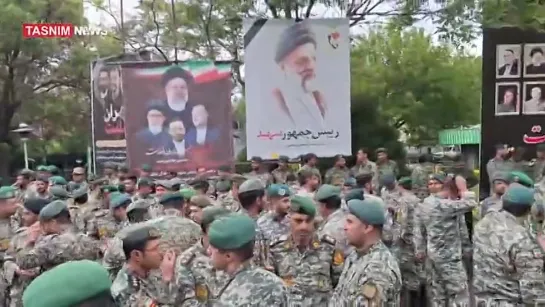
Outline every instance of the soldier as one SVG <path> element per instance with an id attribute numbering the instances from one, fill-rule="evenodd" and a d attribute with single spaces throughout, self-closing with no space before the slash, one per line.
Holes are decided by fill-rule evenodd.
<path id="1" fill-rule="evenodd" d="M 47 178 L 51 176 L 51 174 L 49 171 L 47 166 L 43 165 L 38 165 L 36 169 L 36 176 L 38 177 L 42 177 Z"/>
<path id="2" fill-rule="evenodd" d="M 116 176 L 116 168 L 117 168 L 115 163 L 108 161 L 104 163 L 103 167 L 104 179 L 107 183 L 109 185 L 117 185 L 119 184 L 119 180 Z"/>
<path id="3" fill-rule="evenodd" d="M 35 190 L 32 182 L 33 172 L 29 170 L 22 170 L 18 175 L 15 184 L 14 184 L 17 189 L 18 187 L 18 192 L 17 192 L 19 200 L 22 201 L 27 198 L 33 197 Z"/>
<path id="4" fill-rule="evenodd" d="M 69 199 L 70 197 L 70 195 L 66 189 L 62 186 L 54 185 L 55 186 L 50 186 L 49 191 L 50 192 L 52 197 L 51 200 L 60 200 L 65 201 Z"/>
<path id="5" fill-rule="evenodd" d="M 300 196 L 294 196 L 290 199 L 291 203 L 289 217 L 291 233 L 282 235 L 270 243 L 270 259 L 275 272 L 283 281 L 288 290 L 288 298 L 291 304 L 299 306 L 326 306 L 335 286 L 336 286 L 343 268 L 344 260 L 343 252 L 335 247 L 336 243 L 335 239 L 328 235 L 320 236 L 315 232 L 314 219 L 316 215 L 316 206 L 311 198 Z"/>
<path id="6" fill-rule="evenodd" d="M 493 192 L 490 196 L 483 200 L 480 210 L 480 217 L 481 219 L 486 215 L 489 210 L 500 210 L 502 205 L 501 200 L 502 195 L 505 193 L 508 185 L 508 178 L 506 173 L 502 172 L 496 172 L 494 176 L 492 181 L 493 185 Z"/>
<path id="7" fill-rule="evenodd" d="M 293 174 L 293 172 L 289 167 L 288 162 L 289 164 L 289 158 L 286 156 L 280 156 L 278 160 L 278 167 L 274 170 L 272 171 L 272 175 L 274 183 L 281 184 L 285 184 L 287 183 L 287 179 L 290 174 Z"/>
<path id="8" fill-rule="evenodd" d="M 387 149 L 383 148 L 379 148 L 375 151 L 377 158 L 377 163 L 376 161 L 378 175 L 379 179 L 383 174 L 389 173 L 393 173 L 396 178 L 399 174 L 399 170 L 396 162 L 389 159 Z"/>
<path id="9" fill-rule="evenodd" d="M 201 224 L 202 214 L 204 209 L 213 205 L 212 200 L 208 196 L 202 195 L 196 195 L 192 197 L 191 198 L 189 204 L 189 218 L 190 218 L 198 224 L 200 225 Z"/>
<path id="10" fill-rule="evenodd" d="M 257 225 L 261 229 L 266 240 L 271 240 L 281 235 L 287 234 L 289 231 L 289 220 L 286 218 L 290 204 L 290 196 L 292 195 L 291 191 L 287 185 L 279 184 L 271 184 L 267 189 L 267 195 L 273 209 L 260 217 L 257 221 Z"/>
<path id="11" fill-rule="evenodd" d="M 11 238 L 16 230 L 14 226 L 12 217 L 20 207 L 18 203 L 17 194 L 16 195 L 17 190 L 11 186 L 2 186 L 0 189 L 0 208 L 2 208 L 2 212 L 0 216 L 0 255 L 3 255 L 8 248 Z"/>
<path id="12" fill-rule="evenodd" d="M 213 298 L 217 297 L 223 287 L 228 284 L 229 277 L 225 272 L 214 269 L 211 259 L 207 252 L 209 246 L 208 231 L 210 224 L 217 219 L 227 215 L 231 212 L 223 207 L 214 206 L 203 209 L 203 214 L 200 225 L 203 232 L 202 240 L 194 245 L 179 256 L 176 262 L 176 280 L 175 284 L 178 290 L 175 300 L 175 306 L 185 307 L 206 305 L 213 303 Z"/>
<path id="13" fill-rule="evenodd" d="M 540 245 L 525 223 L 534 199 L 533 190 L 513 182 L 502 197 L 502 210 L 493 210 L 486 214 L 482 220 L 478 222 L 474 229 L 474 268 L 473 289 L 477 304 L 489 306 L 517 306 L 521 305 L 534 306 L 541 306 L 545 297 L 545 284 L 543 246 Z"/>
<path id="14" fill-rule="evenodd" d="M 471 211 L 476 205 L 475 196 L 472 192 L 468 191 L 465 182 L 461 177 L 456 177 L 455 183 L 459 195 L 453 195 L 448 185 L 444 185 L 448 177 L 441 174 L 433 174 L 428 185 L 431 195 L 425 199 L 422 205 L 417 207 L 416 215 L 417 219 L 414 234 L 416 256 L 422 262 L 425 256 L 428 281 L 429 297 L 432 303 L 440 306 L 456 304 L 469 304 L 468 289 L 467 283 L 468 279 L 463 261 L 467 229 L 461 217 L 467 212 Z M 450 199 L 455 197 L 460 199 Z"/>
<path id="15" fill-rule="evenodd" d="M 158 216 L 184 216 L 183 214 L 185 205 L 183 196 L 180 193 L 172 192 L 163 195 L 159 200 L 159 203 L 162 207 L 162 211 Z"/>
<path id="16" fill-rule="evenodd" d="M 173 191 L 171 181 L 169 180 L 157 180 L 155 183 L 155 196 L 156 198 L 160 198 L 163 194 L 168 193 Z"/>
<path id="17" fill-rule="evenodd" d="M 30 198 L 25 201 L 23 207 L 22 222 L 23 226 L 18 229 L 12 238 L 8 249 L 4 258 L 3 275 L 7 288 L 8 298 L 5 306 L 16 307 L 22 306 L 22 301 L 21 301 L 24 289 L 29 285 L 33 278 L 39 274 L 39 269 L 22 270 L 16 265 L 15 260 L 16 254 L 22 250 L 27 248 L 25 242 L 29 234 L 28 227 L 29 227 L 37 222 L 40 210 L 48 204 L 48 201 L 40 198 Z"/>
<path id="18" fill-rule="evenodd" d="M 67 205 L 62 201 L 57 200 L 50 203 L 41 210 L 39 216 L 39 225 L 33 225 L 30 229 L 26 243 L 30 250 L 23 250 L 16 254 L 16 263 L 20 269 L 27 270 L 40 267 L 42 273 L 43 272 L 67 261 L 87 259 L 92 260 L 96 260 L 100 258 L 101 252 L 99 244 L 94 240 L 83 234 L 73 232 L 73 227 Z"/>
<path id="19" fill-rule="evenodd" d="M 167 304 L 172 295 L 169 283 L 174 279 L 174 270 L 175 252 L 169 251 L 162 255 L 159 248 L 161 235 L 157 229 L 147 226 L 143 226 L 130 231 L 123 240 L 123 251 L 127 257 L 127 262 L 119 272 L 112 285 L 111 290 L 112 295 L 116 303 L 121 307 L 142 306 L 159 306 L 162 304 Z M 156 270 L 161 268 L 161 276 L 150 274 L 152 270 Z"/>
<path id="20" fill-rule="evenodd" d="M 545 144 L 538 144 L 536 147 L 536 160 L 533 167 L 533 178 L 535 182 L 541 181 L 543 177 L 545 170 Z"/>
<path id="21" fill-rule="evenodd" d="M 61 265 L 35 279 L 28 287 L 25 291 L 23 297 L 23 306 L 28 307 L 48 307 L 71 306 L 102 307 L 117 307 L 111 296 L 110 292 L 111 282 L 108 277 L 106 270 L 99 264 L 95 262 L 87 260 L 73 261 Z M 67 295 L 60 295 L 59 290 L 61 290 Z"/>
<path id="22" fill-rule="evenodd" d="M 125 193 L 129 194 L 132 197 L 134 197 L 136 193 L 136 190 L 138 179 L 137 175 L 129 174 L 125 176 L 123 181 L 124 189 Z"/>
<path id="23" fill-rule="evenodd" d="M 214 305 L 223 306 L 269 306 L 288 307 L 287 291 L 281 280 L 272 273 L 252 265 L 251 259 L 255 244 L 256 236 L 256 224 L 248 215 L 231 214 L 214 221 L 210 226 L 208 233 L 209 241 L 209 250 L 214 268 L 224 271 L 231 276 L 227 285 L 221 289 L 214 301 Z"/>
<path id="24" fill-rule="evenodd" d="M 189 204 L 191 197 L 195 196 L 196 195 L 196 191 L 192 188 L 182 188 L 180 191 L 181 196 L 182 194 L 183 202 L 183 210 L 183 216 L 185 217 L 189 217 Z"/>
<path id="25" fill-rule="evenodd" d="M 226 177 L 220 177 L 216 182 L 215 184 L 216 198 L 218 205 L 222 205 L 223 200 L 229 196 L 231 188 L 232 185 L 230 180 Z"/>
<path id="26" fill-rule="evenodd" d="M 128 220 L 130 224 L 134 224 L 146 221 L 151 219 L 151 215 L 149 211 L 150 205 L 147 201 L 143 200 L 138 200 L 134 202 L 132 202 L 127 208 L 127 212 L 126 210 Z"/>
<path id="27" fill-rule="evenodd" d="M 69 192 L 72 192 L 78 189 L 87 185 L 86 181 L 84 180 L 86 179 L 85 174 L 85 169 L 82 167 L 75 167 L 72 172 L 72 181 L 69 182 L 67 187 Z"/>
<path id="28" fill-rule="evenodd" d="M 375 195 L 376 187 L 373 182 L 373 174 L 371 173 L 361 173 L 356 176 L 356 182 L 357 188 L 363 190 L 363 193 L 365 197 L 375 198 L 379 198 L 379 197 Z"/>
<path id="29" fill-rule="evenodd" d="M 120 193 L 111 193 L 110 209 L 103 209 L 94 211 L 94 218 L 88 222 L 87 235 L 97 239 L 105 243 L 116 235 L 117 232 L 128 225 L 126 210 L 132 201 L 128 194 Z"/>
<path id="30" fill-rule="evenodd" d="M 299 188 L 296 194 L 302 196 L 314 198 L 314 194 L 320 184 L 321 179 L 318 176 L 314 171 L 307 169 L 301 169 L 298 173 L 298 178 Z"/>
<path id="31" fill-rule="evenodd" d="M 401 197 L 395 177 L 394 173 L 384 173 L 379 180 L 382 187 L 381 197 L 383 200 L 387 210 L 387 221 L 383 228 L 383 241 L 387 246 L 391 247 L 393 242 L 399 238 L 400 230 L 400 223 L 396 218 L 401 209 L 400 197 Z M 397 253 L 393 252 L 394 256 Z"/>
<path id="32" fill-rule="evenodd" d="M 334 183 L 339 183 L 344 184 L 344 181 L 348 179 L 352 174 L 350 170 L 346 165 L 346 158 L 342 155 L 336 155 L 334 159 L 334 166 L 327 171 L 325 175 L 324 182 L 330 184 L 339 185 Z"/>
<path id="33" fill-rule="evenodd" d="M 75 207 L 71 212 L 73 222 L 77 229 L 81 232 L 86 233 L 89 226 L 89 222 L 93 217 L 93 212 L 100 209 L 100 202 L 90 199 L 88 191 L 86 187 L 82 187 L 72 192 L 73 203 Z"/>
<path id="34" fill-rule="evenodd" d="M 358 306 L 381 306 L 396 307 L 400 305 L 401 279 L 401 274 L 395 258 L 381 240 L 381 229 L 385 222 L 385 212 L 383 204 L 371 199 L 364 200 L 349 200 L 348 205 L 349 213 L 346 218 L 345 231 L 349 242 L 355 249 L 346 260 L 339 282 L 329 303 L 330 307 L 351 305 Z"/>
<path id="35" fill-rule="evenodd" d="M 260 157 L 252 157 L 250 161 L 251 161 L 251 167 L 252 171 L 248 173 L 247 172 L 244 176 L 248 178 L 252 178 L 261 180 L 263 185 L 266 187 L 272 183 L 272 177 L 265 169 L 264 171 L 263 159 Z"/>
<path id="36" fill-rule="evenodd" d="M 494 178 L 494 174 L 499 171 L 506 173 L 513 171 L 513 165 L 512 160 L 508 159 L 509 153 L 509 149 L 508 151 L 507 145 L 501 144 L 496 146 L 496 152 L 495 157 L 488 161 L 486 168 L 487 173 L 490 183 L 491 190 L 493 185 L 492 180 Z"/>
<path id="37" fill-rule="evenodd" d="M 428 179 L 430 175 L 434 173 L 434 167 L 431 161 L 431 156 L 427 154 L 419 156 L 418 163 L 414 168 L 411 173 L 411 181 L 412 189 L 415 193 L 418 198 L 422 200 L 426 198 L 429 194 L 427 187 Z"/>
<path id="38" fill-rule="evenodd" d="M 152 171 L 152 167 L 148 164 L 144 164 L 142 165 L 141 166 L 139 176 L 141 178 L 146 178 L 150 177 Z"/>
<path id="39" fill-rule="evenodd" d="M 34 196 L 41 198 L 47 199 L 51 200 L 52 197 L 48 190 L 49 186 L 49 183 L 48 178 L 42 177 L 38 177 L 35 183 L 36 187 L 36 193 Z"/>
<path id="40" fill-rule="evenodd" d="M 190 185 L 193 190 L 194 190 L 196 194 L 201 195 L 208 195 L 208 192 L 210 188 L 210 185 L 208 181 L 204 179 L 194 179 L 196 180 L 191 181 Z"/>
<path id="41" fill-rule="evenodd" d="M 157 217 L 161 210 L 160 206 L 151 194 L 153 190 L 152 189 L 153 182 L 150 178 L 141 177 L 137 184 L 137 191 L 131 200 L 135 201 L 141 199 L 148 201 L 150 204 L 150 212 L 152 213 L 152 217 Z"/>
<path id="42" fill-rule="evenodd" d="M 320 237 L 328 236 L 335 239 L 337 249 L 343 251 L 344 255 L 347 256 L 351 253 L 351 248 L 347 241 L 346 235 L 344 232 L 344 225 L 346 218 L 346 212 L 341 207 L 342 202 L 339 188 L 334 186 L 325 184 L 320 187 L 317 192 L 315 198 L 318 204 L 318 211 L 324 220 L 318 228 L 318 233 Z"/>
<path id="43" fill-rule="evenodd" d="M 237 212 L 241 210 L 241 206 L 238 200 L 238 188 L 245 180 L 246 182 L 246 177 L 238 174 L 235 174 L 230 177 L 231 188 L 229 192 L 225 194 L 219 195 L 217 198 L 217 202 L 222 206 L 228 209 L 233 212 Z"/>
<path id="44" fill-rule="evenodd" d="M 313 173 L 318 179 L 320 184 L 322 180 L 321 172 L 317 166 L 318 162 L 318 157 L 313 153 L 309 153 L 301 157 L 303 165 L 299 171 L 309 171 Z"/>
<path id="45" fill-rule="evenodd" d="M 373 178 L 375 182 L 375 185 L 378 185 L 378 172 L 376 164 L 368 159 L 369 151 L 365 148 L 360 148 L 357 153 L 356 158 L 356 163 L 351 169 L 353 176 L 355 176 L 361 173 L 369 173 L 373 174 Z"/>
<path id="46" fill-rule="evenodd" d="M 534 182 L 526 173 L 517 171 L 512 171 L 508 173 L 507 177 L 510 184 L 513 183 L 518 183 L 526 187 L 530 188 L 534 188 L 535 183 Z"/>

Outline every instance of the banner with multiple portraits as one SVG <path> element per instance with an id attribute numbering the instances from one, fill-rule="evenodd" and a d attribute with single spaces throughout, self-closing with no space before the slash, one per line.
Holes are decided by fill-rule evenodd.
<path id="1" fill-rule="evenodd" d="M 341 154 L 351 155 L 350 86 L 350 57 L 349 21 L 345 19 L 309 19 L 299 22 L 292 20 L 273 19 L 269 20 L 244 20 L 246 122 L 247 156 L 259 156 L 265 159 L 277 159 L 281 154 L 294 158 L 310 152 L 325 157 Z"/>
<path id="2" fill-rule="evenodd" d="M 189 61 L 177 65 L 166 63 L 135 63 L 121 65 L 126 140 L 129 165 L 130 169 L 138 169 L 144 164 L 150 165 L 154 173 L 168 172 L 191 173 L 201 170 L 212 171 L 223 165 L 230 165 L 233 161 L 232 117 L 231 96 L 232 85 L 230 63 L 216 63 L 209 61 Z"/>
<path id="3" fill-rule="evenodd" d="M 541 129 L 545 124 L 545 34 L 514 28 L 485 28 L 483 32 L 483 79 L 481 124 L 481 183 L 488 184 L 489 180 L 486 170 L 486 164 L 495 154 L 495 145 L 504 144 L 513 147 L 519 148 L 518 152 L 524 152 L 525 159 L 529 160 L 535 157 L 535 148 L 537 144 L 545 143 L 545 129 Z"/>

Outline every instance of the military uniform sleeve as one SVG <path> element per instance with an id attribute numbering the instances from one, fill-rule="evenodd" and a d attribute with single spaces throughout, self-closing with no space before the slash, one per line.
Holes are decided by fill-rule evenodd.
<path id="1" fill-rule="evenodd" d="M 521 240 L 510 249 L 510 257 L 514 263 L 516 272 L 518 276 L 515 277 L 518 282 L 521 295 L 522 303 L 529 306 L 534 304 L 538 301 L 536 300 L 545 298 L 545 282 L 543 253 L 537 244 L 533 242 L 531 238 L 525 238 Z"/>
<path id="2" fill-rule="evenodd" d="M 339 281 L 339 280 L 344 268 L 345 259 L 344 255 L 344 251 L 343 251 L 339 249 L 335 248 L 333 252 L 333 256 L 331 270 L 331 279 L 333 287 L 334 288 L 336 287 Z"/>
<path id="3" fill-rule="evenodd" d="M 486 165 L 486 169 L 489 180 L 490 181 L 492 181 L 493 173 L 494 175 L 495 169 L 492 160 L 490 160 Z"/>
<path id="4" fill-rule="evenodd" d="M 371 262 L 366 268 L 365 274 L 360 279 L 358 283 L 360 291 L 354 294 L 354 306 L 387 306 L 383 303 L 387 301 L 391 302 L 396 300 L 391 296 L 400 296 L 394 288 L 397 285 L 401 282 L 395 278 L 395 273 L 388 268 L 385 263 L 380 262 Z"/>
<path id="5" fill-rule="evenodd" d="M 93 217 L 89 217 L 89 218 L 86 225 L 85 226 L 86 230 L 86 234 L 91 237 L 98 239 L 100 238 L 98 230 L 98 226 L 97 223 L 98 223 L 97 219 Z"/>
<path id="6" fill-rule="evenodd" d="M 425 225 L 425 213 L 422 207 L 426 206 L 426 199 L 423 204 L 416 206 L 415 211 L 415 219 L 414 236 L 413 241 L 415 248 L 415 252 L 420 254 L 424 254 L 426 250 L 426 237 L 427 237 Z"/>
<path id="7" fill-rule="evenodd" d="M 472 251 L 472 245 L 471 241 L 469 237 L 469 233 L 465 217 L 464 215 L 460 215 L 458 219 L 460 237 L 462 246 L 462 251 L 464 255 L 471 255 Z"/>
<path id="8" fill-rule="evenodd" d="M 448 200 L 450 205 L 441 207 L 445 212 L 445 213 L 453 216 L 463 214 L 467 212 L 472 211 L 478 204 L 475 198 L 475 194 L 469 191 L 465 191 L 460 199 L 456 200 Z"/>
<path id="9" fill-rule="evenodd" d="M 177 270 L 176 282 L 175 283 L 177 291 L 176 292 L 175 306 L 188 307 L 205 306 L 205 302 L 201 302 L 197 299 L 196 290 L 196 284 L 194 276 L 190 269 L 184 265 L 180 265 Z"/>
<path id="10" fill-rule="evenodd" d="M 43 236 L 38 239 L 35 243 L 33 248 L 29 250 L 23 250 L 17 253 L 16 258 L 16 263 L 20 269 L 26 270 L 43 266 L 48 262 L 52 255 L 52 254 L 56 247 L 56 245 L 54 241 L 55 237 L 49 236 Z"/>

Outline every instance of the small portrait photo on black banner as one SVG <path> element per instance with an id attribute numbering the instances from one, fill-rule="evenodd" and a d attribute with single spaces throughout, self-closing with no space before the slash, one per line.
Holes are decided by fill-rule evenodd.
<path id="1" fill-rule="evenodd" d="M 524 91 L 523 100 L 523 114 L 527 115 L 534 114 L 545 114 L 545 81 L 537 81 L 533 82 L 524 82 L 523 87 Z"/>
<path id="2" fill-rule="evenodd" d="M 503 82 L 496 84 L 496 96 L 495 103 L 496 101 L 495 112 L 495 116 L 518 115 L 520 111 L 520 87 L 519 83 L 515 82 Z"/>
<path id="3" fill-rule="evenodd" d="M 521 72 L 521 66 L 520 62 L 521 54 L 521 46 L 517 44 L 507 44 L 503 45 L 498 45 L 496 48 L 496 78 L 515 78 L 520 76 Z"/>
<path id="4" fill-rule="evenodd" d="M 524 74 L 525 77 L 536 77 L 545 76 L 545 44 L 524 44 L 524 61 L 525 65 Z"/>

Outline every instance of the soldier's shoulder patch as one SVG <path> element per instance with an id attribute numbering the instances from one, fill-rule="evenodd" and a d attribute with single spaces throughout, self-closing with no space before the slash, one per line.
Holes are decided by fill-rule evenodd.
<path id="1" fill-rule="evenodd" d="M 336 249 L 333 255 L 333 264 L 337 266 L 343 265 L 345 260 L 344 256 L 344 253 L 340 250 Z"/>
<path id="2" fill-rule="evenodd" d="M 272 240 L 271 241 L 270 246 L 272 247 L 277 245 L 283 242 L 285 242 L 289 239 L 288 235 L 282 235 Z"/>
<path id="3" fill-rule="evenodd" d="M 332 245 L 336 245 L 336 239 L 331 236 L 327 235 L 323 235 L 321 239 L 322 241 Z"/>

